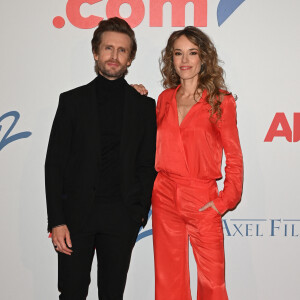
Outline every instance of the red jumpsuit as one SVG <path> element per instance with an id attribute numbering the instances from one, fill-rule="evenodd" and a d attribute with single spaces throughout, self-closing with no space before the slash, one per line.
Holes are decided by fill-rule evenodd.
<path id="1" fill-rule="evenodd" d="M 200 212 L 199 208 L 212 200 L 221 214 L 235 207 L 240 200 L 243 180 L 243 163 L 236 122 L 236 107 L 234 98 L 230 95 L 226 95 L 221 105 L 222 111 L 222 117 L 217 123 L 210 120 L 210 105 L 205 101 L 206 91 L 204 91 L 201 100 L 192 107 L 180 125 L 178 123 L 177 105 L 175 96 L 179 86 L 175 89 L 167 89 L 159 96 L 157 104 L 157 142 L 155 167 L 158 173 L 154 186 L 152 198 L 152 214 L 155 269 L 155 300 L 191 300 L 189 277 L 188 244 L 188 238 L 192 246 L 197 266 L 198 289 L 197 300 L 224 300 L 228 299 L 225 285 L 223 232 L 221 217 L 212 207 Z M 224 148 L 226 159 L 224 190 L 218 193 L 216 179 L 222 178 L 221 169 L 222 153 Z"/>

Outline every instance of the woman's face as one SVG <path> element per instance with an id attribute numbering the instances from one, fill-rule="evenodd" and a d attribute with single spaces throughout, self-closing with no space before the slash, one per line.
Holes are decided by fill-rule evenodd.
<path id="1" fill-rule="evenodd" d="M 175 70 L 178 75 L 182 80 L 186 80 L 195 78 L 198 79 L 197 77 L 199 73 L 201 68 L 200 51 L 199 47 L 191 42 L 184 34 L 174 41 L 173 60 Z"/>

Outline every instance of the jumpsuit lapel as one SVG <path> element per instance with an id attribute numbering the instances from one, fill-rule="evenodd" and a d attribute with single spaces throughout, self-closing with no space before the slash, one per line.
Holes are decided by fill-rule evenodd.
<path id="1" fill-rule="evenodd" d="M 180 85 L 179 85 L 174 92 L 173 95 L 171 103 L 171 110 L 170 108 L 171 113 L 169 113 L 170 122 L 173 124 L 176 131 L 176 133 L 178 140 L 178 144 L 180 148 L 181 149 L 179 149 L 182 154 L 188 173 L 189 173 L 189 167 L 187 162 L 186 155 L 183 144 L 181 134 L 181 130 L 179 124 L 177 106 L 176 95 L 178 88 L 179 90 Z"/>

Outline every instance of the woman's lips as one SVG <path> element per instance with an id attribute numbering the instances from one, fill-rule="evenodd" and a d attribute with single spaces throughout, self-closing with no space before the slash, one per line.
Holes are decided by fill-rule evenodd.
<path id="1" fill-rule="evenodd" d="M 187 66 L 182 66 L 181 65 L 180 70 L 188 70 L 192 68 L 193 67 Z"/>

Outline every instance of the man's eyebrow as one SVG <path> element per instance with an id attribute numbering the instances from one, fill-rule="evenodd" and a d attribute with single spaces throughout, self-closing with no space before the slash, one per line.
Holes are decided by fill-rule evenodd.
<path id="1" fill-rule="evenodd" d="M 115 47 L 114 45 L 110 44 L 103 44 L 103 46 Z M 120 46 L 116 48 L 121 49 L 129 49 L 123 46 Z"/>

